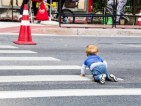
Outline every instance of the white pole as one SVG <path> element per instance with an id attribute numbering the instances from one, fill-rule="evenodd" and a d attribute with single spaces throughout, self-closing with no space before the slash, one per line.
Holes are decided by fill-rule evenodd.
<path id="1" fill-rule="evenodd" d="M 50 0 L 50 16 L 49 21 L 51 21 L 52 15 L 51 13 L 52 9 L 52 5 L 51 7 L 52 3 L 52 0 Z"/>
<path id="2" fill-rule="evenodd" d="M 33 18 L 32 9 L 31 10 L 32 6 L 32 2 L 33 1 L 29 0 L 29 10 L 30 18 L 31 22 L 33 22 Z"/>

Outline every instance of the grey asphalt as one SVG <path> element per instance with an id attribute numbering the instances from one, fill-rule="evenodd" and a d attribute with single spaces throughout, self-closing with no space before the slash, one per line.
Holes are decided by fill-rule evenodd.
<path id="1" fill-rule="evenodd" d="M 18 47 L 18 50 L 30 50 L 38 52 L 38 54 L 17 54 L 0 54 L 1 57 L 6 56 L 44 56 L 57 58 L 61 60 L 61 62 L 25 62 L 27 61 L 19 62 L 0 62 L 0 66 L 5 65 L 81 65 L 83 61 L 86 57 L 84 50 L 87 44 L 96 44 L 99 48 L 100 53 L 98 54 L 108 61 L 108 71 L 125 80 L 116 83 L 112 82 L 108 82 L 107 81 L 105 85 L 101 85 L 95 82 L 73 82 L 75 81 L 69 82 L 35 82 L 31 83 L 31 82 L 26 83 L 19 82 L 21 83 L 0 83 L 0 91 L 7 91 L 30 90 L 37 90 L 60 89 L 102 89 L 106 88 L 110 89 L 119 88 L 141 88 L 141 79 L 140 75 L 141 63 L 141 54 L 140 56 L 141 48 L 141 37 L 106 37 L 84 36 L 33 36 L 33 41 L 37 43 L 37 45 L 17 45 L 12 42 L 17 39 L 17 35 L 13 36 L 9 35 L 0 36 L 0 45 L 4 44 L 16 46 Z M 109 106 L 139 106 L 141 102 L 141 96 L 124 96 L 104 96 L 90 97 L 64 97 L 42 98 L 31 98 L 23 99 L 25 98 L 17 99 L 12 99 L 0 100 L 1 106 L 59 106 L 104 106 L 102 105 Z M 47 72 L 42 70 L 26 70 L 22 71 L 16 70 L 11 71 L 7 70 L 2 70 L 4 71 L 0 71 L 0 75 L 58 75 L 79 75 L 81 70 L 51 70 Z M 87 74 L 91 74 L 88 71 Z"/>
<path id="2" fill-rule="evenodd" d="M 74 27 L 67 25 L 64 27 L 58 27 L 58 25 L 51 25 L 31 24 L 32 28 L 32 36 L 33 40 L 38 44 L 36 45 L 17 45 L 12 42 L 16 41 L 19 33 L 20 23 L 10 22 L 0 22 L 0 45 L 10 45 L 17 46 L 19 50 L 25 49 L 26 50 L 30 50 L 38 52 L 38 54 L 0 54 L 1 57 L 16 56 L 22 56 L 20 57 L 29 56 L 48 56 L 57 58 L 61 60 L 61 62 L 26 62 L 28 61 L 19 62 L 15 61 L 11 62 L 5 62 L 1 61 L 0 66 L 7 65 L 75 65 L 81 65 L 86 56 L 84 52 L 85 46 L 90 43 L 95 44 L 99 47 L 100 55 L 107 60 L 109 72 L 110 72 L 125 80 L 115 83 L 107 81 L 105 85 L 101 85 L 95 82 L 43 82 L 5 83 L 0 83 L 0 91 L 7 91 L 30 90 L 39 90 L 62 89 L 106 89 L 104 88 L 111 89 L 118 88 L 122 89 L 127 88 L 141 88 L 141 79 L 140 75 L 141 63 L 141 54 L 140 56 L 141 48 L 141 37 L 140 39 L 141 33 L 140 26 L 136 26 L 132 25 L 127 27 L 123 26 L 122 28 L 108 28 L 104 25 L 100 28 L 91 28 L 93 27 L 98 27 L 94 25 L 89 29 L 87 25 L 85 26 L 79 25 L 79 27 Z M 92 96 L 84 97 L 85 96 L 79 97 L 64 97 L 42 98 L 30 98 L 10 99 L 0 100 L 0 105 L 3 106 L 104 106 L 140 106 L 141 102 L 141 96 L 126 96 L 120 95 L 122 96 L 95 96 L 97 97 Z M 79 75 L 81 70 L 52 70 L 48 71 L 44 70 L 26 70 L 22 71 L 16 70 L 11 71 L 7 70 L 0 70 L 0 76 L 4 76 L 15 75 L 17 76 L 22 75 Z M 34 29 L 33 26 L 39 27 L 39 29 Z M 11 28 L 17 28 L 14 30 Z M 91 74 L 88 71 L 87 74 Z"/>

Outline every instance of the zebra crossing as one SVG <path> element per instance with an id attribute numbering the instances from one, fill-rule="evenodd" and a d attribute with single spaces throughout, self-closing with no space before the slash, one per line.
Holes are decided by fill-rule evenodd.
<path id="1" fill-rule="evenodd" d="M 91 76 L 89 75 L 85 77 L 82 77 L 78 75 L 33 75 L 29 74 L 31 75 L 10 75 L 0 76 L 0 83 L 14 83 L 31 82 L 29 83 L 36 82 L 50 82 L 48 81 L 56 82 L 60 82 L 65 81 L 63 82 L 76 81 L 91 81 Z M 23 61 L 28 62 L 44 62 L 48 61 L 55 62 L 60 62 L 61 60 L 57 58 L 51 57 L 38 57 L 33 55 L 38 53 L 37 52 L 29 50 L 18 50 L 18 47 L 13 46 L 9 45 L 0 45 L 1 51 L 0 49 L 0 53 L 1 55 L 6 54 L 10 54 L 7 56 L 9 57 L 3 56 L 0 57 L 0 62 L 14 62 L 12 61 L 21 62 Z M 44 70 L 48 71 L 53 70 L 80 70 L 81 67 L 77 65 L 27 65 L 21 64 L 23 65 L 18 65 L 14 63 L 14 65 L 1 65 L 0 68 L 0 72 L 6 70 L 8 70 L 8 72 L 15 70 L 18 72 L 18 71 L 22 71 L 29 70 L 27 71 L 34 70 L 40 70 L 40 71 Z M 11 98 L 25 98 L 22 96 L 16 97 L 12 97 L 12 95 L 16 95 L 17 91 L 4 91 L 0 91 L 0 95 L 1 95 L 0 99 Z M 34 54 L 31 56 L 19 56 L 18 58 L 18 54 Z M 28 95 L 30 96 L 24 96 L 27 97 L 39 97 L 36 95 L 32 96 L 32 93 Z M 17 56 L 9 56 L 11 54 L 17 54 Z M 27 91 L 19 91 L 19 93 L 23 92 L 27 92 Z M 12 92 L 15 93 L 11 95 Z M 32 89 L 31 92 L 33 92 Z M 37 93 L 39 91 L 38 89 Z M 7 94 L 8 92 L 8 96 Z M 43 95 L 42 97 L 44 97 Z"/>
<path id="2" fill-rule="evenodd" d="M 108 96 L 117 95 L 141 95 L 141 89 L 139 88 L 137 89 L 93 89 L 61 89 L 41 90 L 28 90 L 8 91 L 0 91 L 0 99 L 25 98 L 45 97 L 63 97 L 68 96 L 66 97 L 73 96 L 105 96 L 110 95 Z M 72 81 L 82 82 L 86 81 L 84 82 L 92 81 L 92 76 L 90 75 L 85 76 L 87 77 L 82 77 L 78 75 L 33 75 L 29 74 L 31 75 L 16 75 L 0 76 L 0 83 L 14 83 L 31 82 L 29 83 L 36 82 L 60 82 L 68 82 L 68 83 Z M 27 71 L 34 70 L 40 70 L 40 71 L 44 70 L 48 71 L 53 70 L 80 70 L 81 67 L 77 65 L 23 65 L 19 65 L 13 64 L 15 65 L 0 65 L 0 72 L 4 70 L 8 70 L 8 72 L 12 71 L 13 70 L 19 71 L 29 70 Z M 15 57 L 9 56 L 11 57 L 5 57 L 1 56 L 0 58 L 0 62 L 7 62 L 16 61 L 18 62 L 25 61 L 34 62 L 39 61 L 47 62 L 45 61 L 57 62 L 61 62 L 61 60 L 57 58 L 51 57 L 34 57 L 34 55 L 32 55 L 32 57 L 25 56 L 21 57 Z M 16 50 L 19 48 L 14 46 L 8 45 L 0 45 L 1 51 L 0 49 L 0 55 L 5 54 L 9 53 L 9 54 L 13 53 L 18 54 L 16 55 L 23 53 L 32 54 L 36 54 L 39 52 L 27 50 Z M 10 50 L 2 50 L 3 49 L 12 49 Z M 123 79 L 118 79 L 121 80 Z"/>
<path id="3" fill-rule="evenodd" d="M 53 75 L 37 75 L 19 76 L 12 76 L 8 75 L 10 76 L 0 76 L 0 82 L 21 82 L 38 81 L 54 81 L 56 80 L 61 81 L 62 78 L 64 79 L 62 81 L 86 81 L 91 79 L 85 78 L 81 78 L 80 76 L 76 75 L 65 75 L 61 76 Z M 13 64 L 15 65 L 1 65 L 0 67 L 0 71 L 7 70 L 10 72 L 10 70 L 17 70 L 15 71 L 24 70 L 47 70 L 45 71 L 52 70 L 80 70 L 81 67 L 77 65 L 23 65 L 17 65 Z M 30 57 L 26 56 L 21 57 L 11 57 L 13 56 L 3 57 L 1 55 L 0 60 L 0 62 L 9 62 L 18 61 L 16 62 L 25 61 L 39 62 L 41 61 L 45 62 L 46 61 L 52 61 L 59 62 L 62 60 L 52 57 L 33 57 L 35 56 Z M 11 49 L 11 50 L 0 50 L 0 53 L 4 53 L 3 54 L 7 53 L 11 54 L 12 53 L 18 54 L 21 53 L 34 54 L 36 53 L 37 55 L 37 52 L 28 50 L 16 50 L 19 48 L 14 46 L 8 45 L 0 45 L 0 49 L 1 48 Z M 14 48 L 12 49 L 10 48 Z"/>

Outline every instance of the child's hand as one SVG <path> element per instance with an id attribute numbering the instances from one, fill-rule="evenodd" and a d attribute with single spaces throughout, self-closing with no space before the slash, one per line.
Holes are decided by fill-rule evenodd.
<path id="1" fill-rule="evenodd" d="M 94 78 L 95 77 L 92 77 L 92 81 L 95 81 Z"/>
<path id="2" fill-rule="evenodd" d="M 80 74 L 80 76 L 85 77 L 85 74 Z"/>

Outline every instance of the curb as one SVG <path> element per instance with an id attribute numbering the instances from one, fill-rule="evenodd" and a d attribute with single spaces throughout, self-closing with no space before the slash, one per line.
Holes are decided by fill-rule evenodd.
<path id="1" fill-rule="evenodd" d="M 133 36 L 140 37 L 141 35 L 141 29 L 126 29 L 110 28 L 105 29 L 97 28 L 70 28 L 72 27 L 68 28 L 60 27 L 56 25 L 45 25 L 35 24 L 31 24 L 31 31 L 32 35 L 53 36 L 88 36 L 105 37 L 113 37 L 120 36 L 118 37 L 125 36 Z M 1 22 L 2 27 L 1 25 L 0 30 L 0 35 L 13 35 L 18 34 L 19 30 L 20 23 L 7 23 Z"/>
<path id="2" fill-rule="evenodd" d="M 141 30 L 137 29 L 93 29 L 77 28 L 42 28 L 44 29 L 40 30 L 40 34 L 44 34 L 55 35 L 78 35 L 82 36 L 84 35 L 99 36 L 141 36 Z"/>
<path id="3" fill-rule="evenodd" d="M 88 36 L 103 37 L 141 37 L 141 30 L 129 29 L 91 29 L 75 28 L 45 28 L 37 30 L 39 32 L 36 32 L 32 31 L 32 35 L 39 36 Z M 0 35 L 17 35 L 20 33 L 0 33 Z"/>

